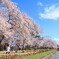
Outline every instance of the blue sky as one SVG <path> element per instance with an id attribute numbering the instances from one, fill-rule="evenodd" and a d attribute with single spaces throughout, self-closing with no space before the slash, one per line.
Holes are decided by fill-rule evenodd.
<path id="1" fill-rule="evenodd" d="M 40 26 L 43 28 L 44 31 L 45 32 L 40 35 L 47 36 L 52 36 L 50 37 L 54 38 L 54 39 L 58 44 L 59 42 L 59 0 L 12 0 L 12 1 L 17 3 L 19 8 L 20 8 L 21 12 L 26 12 L 28 16 L 32 17 L 35 22 Z"/>

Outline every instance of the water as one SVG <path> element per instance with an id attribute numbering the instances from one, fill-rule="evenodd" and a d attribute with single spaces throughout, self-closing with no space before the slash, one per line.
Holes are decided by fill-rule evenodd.
<path id="1" fill-rule="evenodd" d="M 46 59 L 59 59 L 59 51 L 56 52 L 56 53 L 49 56 L 50 57 Z"/>
<path id="2" fill-rule="evenodd" d="M 59 52 L 58 50 L 55 54 L 54 59 L 59 59 Z"/>
<path id="3" fill-rule="evenodd" d="M 55 52 L 57 53 L 51 54 L 41 59 L 59 59 L 59 51 Z"/>

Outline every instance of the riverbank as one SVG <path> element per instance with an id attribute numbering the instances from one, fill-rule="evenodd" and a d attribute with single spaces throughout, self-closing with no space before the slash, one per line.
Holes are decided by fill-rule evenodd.
<path id="1" fill-rule="evenodd" d="M 6 54 L 8 55 L 4 54 L 0 54 L 0 59 L 8 59 L 6 58 L 11 59 L 39 59 L 45 56 L 55 52 L 57 50 L 50 49 L 52 50 L 42 49 L 43 50 L 39 49 L 41 50 L 36 50 L 32 52 L 33 51 L 30 50 L 27 50 L 23 52 L 25 53 L 20 53 L 20 51 L 19 51 L 16 53 Z M 32 51 L 31 52 L 30 52 L 28 51 Z M 13 52 L 13 51 L 12 50 L 12 52 Z M 27 52 L 26 53 L 26 51 L 27 51 Z M 3 53 L 3 52 L 2 51 L 2 53 Z"/>
<path id="2" fill-rule="evenodd" d="M 44 56 L 41 58 L 39 59 L 54 59 L 56 51 L 54 52 Z"/>
<path id="3" fill-rule="evenodd" d="M 23 56 L 19 57 L 21 56 L 17 56 L 13 59 L 20 59 L 18 58 L 23 59 L 44 59 L 41 57 L 43 57 L 55 52 L 57 50 L 50 50 L 52 51 L 48 51 L 40 53 L 34 54 Z"/>

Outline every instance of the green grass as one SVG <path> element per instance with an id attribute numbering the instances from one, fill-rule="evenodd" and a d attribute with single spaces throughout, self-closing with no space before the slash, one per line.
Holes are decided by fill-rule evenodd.
<path id="1" fill-rule="evenodd" d="M 40 53 L 34 54 L 23 56 L 19 57 L 21 56 L 14 56 L 16 57 L 12 59 L 38 59 L 42 57 L 51 53 L 55 51 L 56 50 L 51 50 L 53 51 L 48 51 Z"/>

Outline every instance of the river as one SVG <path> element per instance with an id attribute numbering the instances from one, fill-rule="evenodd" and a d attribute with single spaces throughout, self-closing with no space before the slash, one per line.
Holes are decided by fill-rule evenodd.
<path id="1" fill-rule="evenodd" d="M 59 51 L 56 51 L 56 52 L 46 56 L 47 57 L 41 58 L 44 59 L 59 59 Z"/>
<path id="2" fill-rule="evenodd" d="M 54 59 L 59 59 L 59 52 L 58 50 L 55 54 Z"/>
<path id="3" fill-rule="evenodd" d="M 47 58 L 48 59 L 59 59 L 59 51 L 56 51 L 56 53 L 49 56 L 51 57 Z"/>

